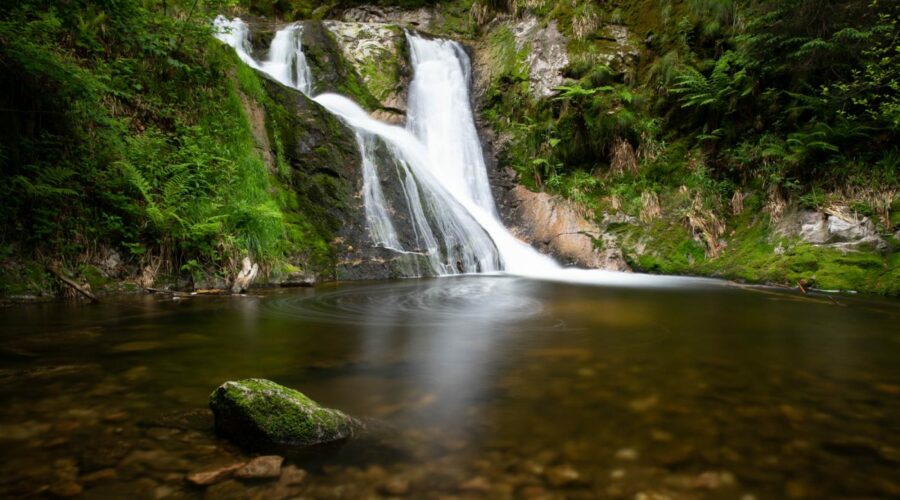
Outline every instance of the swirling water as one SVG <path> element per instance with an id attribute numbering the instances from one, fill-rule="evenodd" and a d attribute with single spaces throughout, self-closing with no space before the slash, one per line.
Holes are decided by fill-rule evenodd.
<path id="1" fill-rule="evenodd" d="M 466 497 L 630 498 L 651 492 L 673 498 L 895 497 L 900 489 L 900 332 L 900 303 L 896 300 L 801 295 L 782 291 L 697 286 L 677 289 L 581 286 L 511 277 L 488 276 L 327 285 L 312 289 L 276 290 L 253 296 L 172 300 L 150 296 L 87 306 L 52 304 L 0 310 L 0 439 L 5 460 L 0 461 L 0 497 L 25 496 L 76 484 L 86 497 L 260 497 L 357 498 L 385 496 L 404 489 L 411 498 Z M 248 459 L 250 455 L 215 437 L 205 398 L 223 380 L 261 376 L 300 390 L 326 405 L 341 409 L 369 422 L 378 437 L 313 457 L 290 457 L 287 462 L 310 472 L 301 485 L 229 480 L 204 490 L 188 487 L 184 474 Z"/>

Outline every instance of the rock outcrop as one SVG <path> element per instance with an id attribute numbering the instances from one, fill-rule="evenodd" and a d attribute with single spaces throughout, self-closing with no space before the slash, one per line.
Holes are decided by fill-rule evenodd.
<path id="1" fill-rule="evenodd" d="M 383 108 L 387 108 L 397 114 L 405 112 L 406 106 L 406 94 L 410 73 L 405 35 L 399 26 L 384 23 L 360 22 L 323 21 L 323 25 L 331 34 L 341 51 L 345 60 L 350 63 L 362 79 L 368 90 L 380 103 Z M 390 116 L 381 109 L 378 118 L 393 122 L 402 121 L 402 116 Z"/>
<path id="2" fill-rule="evenodd" d="M 227 382 L 218 387 L 209 397 L 209 405 L 214 413 L 216 433 L 244 446 L 255 449 L 267 449 L 273 447 L 305 447 L 342 441 L 352 436 L 360 425 L 356 420 L 337 410 L 325 408 L 299 392 L 264 379 L 246 379 Z"/>
<path id="3" fill-rule="evenodd" d="M 888 245 L 878 233 L 873 222 L 867 217 L 836 210 L 826 213 L 809 210 L 802 210 L 792 217 L 785 217 L 780 224 L 779 233 L 791 236 L 795 235 L 804 241 L 816 245 L 825 246 L 847 251 L 865 248 L 871 248 L 877 250 L 885 250 Z"/>
<path id="4" fill-rule="evenodd" d="M 602 230 L 599 226 L 590 222 L 578 212 L 577 206 L 570 202 L 543 192 L 531 192 L 519 184 L 511 192 L 513 198 L 515 216 L 519 223 L 513 228 L 519 237 L 529 241 L 541 251 L 555 256 L 565 263 L 587 268 L 626 271 L 630 270 L 613 238 Z"/>
<path id="5" fill-rule="evenodd" d="M 555 93 L 554 88 L 563 83 L 562 71 L 569 63 L 566 37 L 559 32 L 555 20 L 542 27 L 536 17 L 529 17 L 512 25 L 511 29 L 515 38 L 516 51 L 528 50 L 526 60 L 529 67 L 530 90 L 533 95 L 538 98 L 550 96 Z"/>

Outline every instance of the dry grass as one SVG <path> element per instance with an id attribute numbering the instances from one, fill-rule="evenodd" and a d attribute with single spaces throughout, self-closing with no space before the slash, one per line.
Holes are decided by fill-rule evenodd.
<path id="1" fill-rule="evenodd" d="M 621 201 L 618 195 L 611 195 L 609 198 L 611 208 L 615 211 L 619 211 L 621 208 Z"/>
<path id="2" fill-rule="evenodd" d="M 778 222 L 783 215 L 787 205 L 787 201 L 778 186 L 773 185 L 769 188 L 767 200 L 763 210 L 770 215 L 772 222 Z"/>
<path id="3" fill-rule="evenodd" d="M 687 211 L 686 218 L 689 226 L 695 235 L 701 237 L 707 247 L 706 252 L 707 256 L 713 258 L 717 257 L 720 253 L 723 246 L 719 241 L 725 230 L 725 225 L 716 215 L 713 211 L 705 208 L 700 197 L 698 196 L 693 199 L 691 206 Z"/>
<path id="4" fill-rule="evenodd" d="M 658 195 L 654 192 L 650 191 L 644 191 L 641 196 L 641 200 L 642 208 L 639 217 L 642 222 L 649 222 L 660 217 L 661 215 L 661 208 Z"/>
<path id="5" fill-rule="evenodd" d="M 574 38 L 578 40 L 583 40 L 596 31 L 600 23 L 600 17 L 593 3 L 589 1 L 579 9 L 576 6 L 576 11 L 572 19 L 572 27 Z"/>
<path id="6" fill-rule="evenodd" d="M 734 216 L 740 215 L 744 210 L 744 200 L 747 194 L 740 191 L 736 191 L 733 195 L 731 200 L 732 212 Z"/>
<path id="7" fill-rule="evenodd" d="M 620 138 L 615 141 L 611 155 L 611 160 L 610 164 L 613 174 L 621 174 L 625 172 L 630 172 L 634 173 L 638 171 L 638 167 L 637 156 L 634 149 L 628 141 Z"/>

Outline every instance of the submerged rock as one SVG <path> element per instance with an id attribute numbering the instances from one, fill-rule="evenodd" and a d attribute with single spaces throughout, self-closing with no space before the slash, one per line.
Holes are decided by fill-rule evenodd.
<path id="1" fill-rule="evenodd" d="M 246 379 L 238 381 L 230 381 L 223 384 L 210 395 L 209 405 L 214 414 L 216 432 L 245 446 L 254 447 L 286 446 L 293 447 L 304 447 L 340 441 L 352 436 L 354 432 L 360 425 L 356 420 L 337 410 L 325 408 L 299 392 L 264 379 Z"/>
<path id="2" fill-rule="evenodd" d="M 281 467 L 284 459 L 281 456 L 273 455 L 257 457 L 235 472 L 235 477 L 246 479 L 265 479 L 278 478 L 281 474 Z"/>

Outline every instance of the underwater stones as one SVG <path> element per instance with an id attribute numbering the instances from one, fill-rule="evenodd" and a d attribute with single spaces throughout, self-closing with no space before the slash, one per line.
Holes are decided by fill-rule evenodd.
<path id="1" fill-rule="evenodd" d="M 322 407 L 314 401 L 297 391 L 264 379 L 246 379 L 226 382 L 216 389 L 209 397 L 209 405 L 213 412 L 216 432 L 220 435 L 250 448 L 278 446 L 304 447 L 340 441 L 351 437 L 360 424 L 340 411 Z"/>
<path id="2" fill-rule="evenodd" d="M 281 475 L 281 466 L 283 462 L 283 457 L 275 455 L 268 455 L 254 458 L 244 466 L 235 471 L 235 477 L 243 479 L 255 479 L 276 478 Z"/>
<path id="3" fill-rule="evenodd" d="M 549 483 L 555 487 L 561 487 L 577 483 L 581 480 L 581 476 L 578 471 L 568 465 L 561 465 L 546 469 L 545 475 Z"/>
<path id="4" fill-rule="evenodd" d="M 238 470 L 247 465 L 243 462 L 236 463 L 214 469 L 195 472 L 187 475 L 186 480 L 190 483 L 197 486 L 206 486 L 218 483 L 232 476 Z"/>

